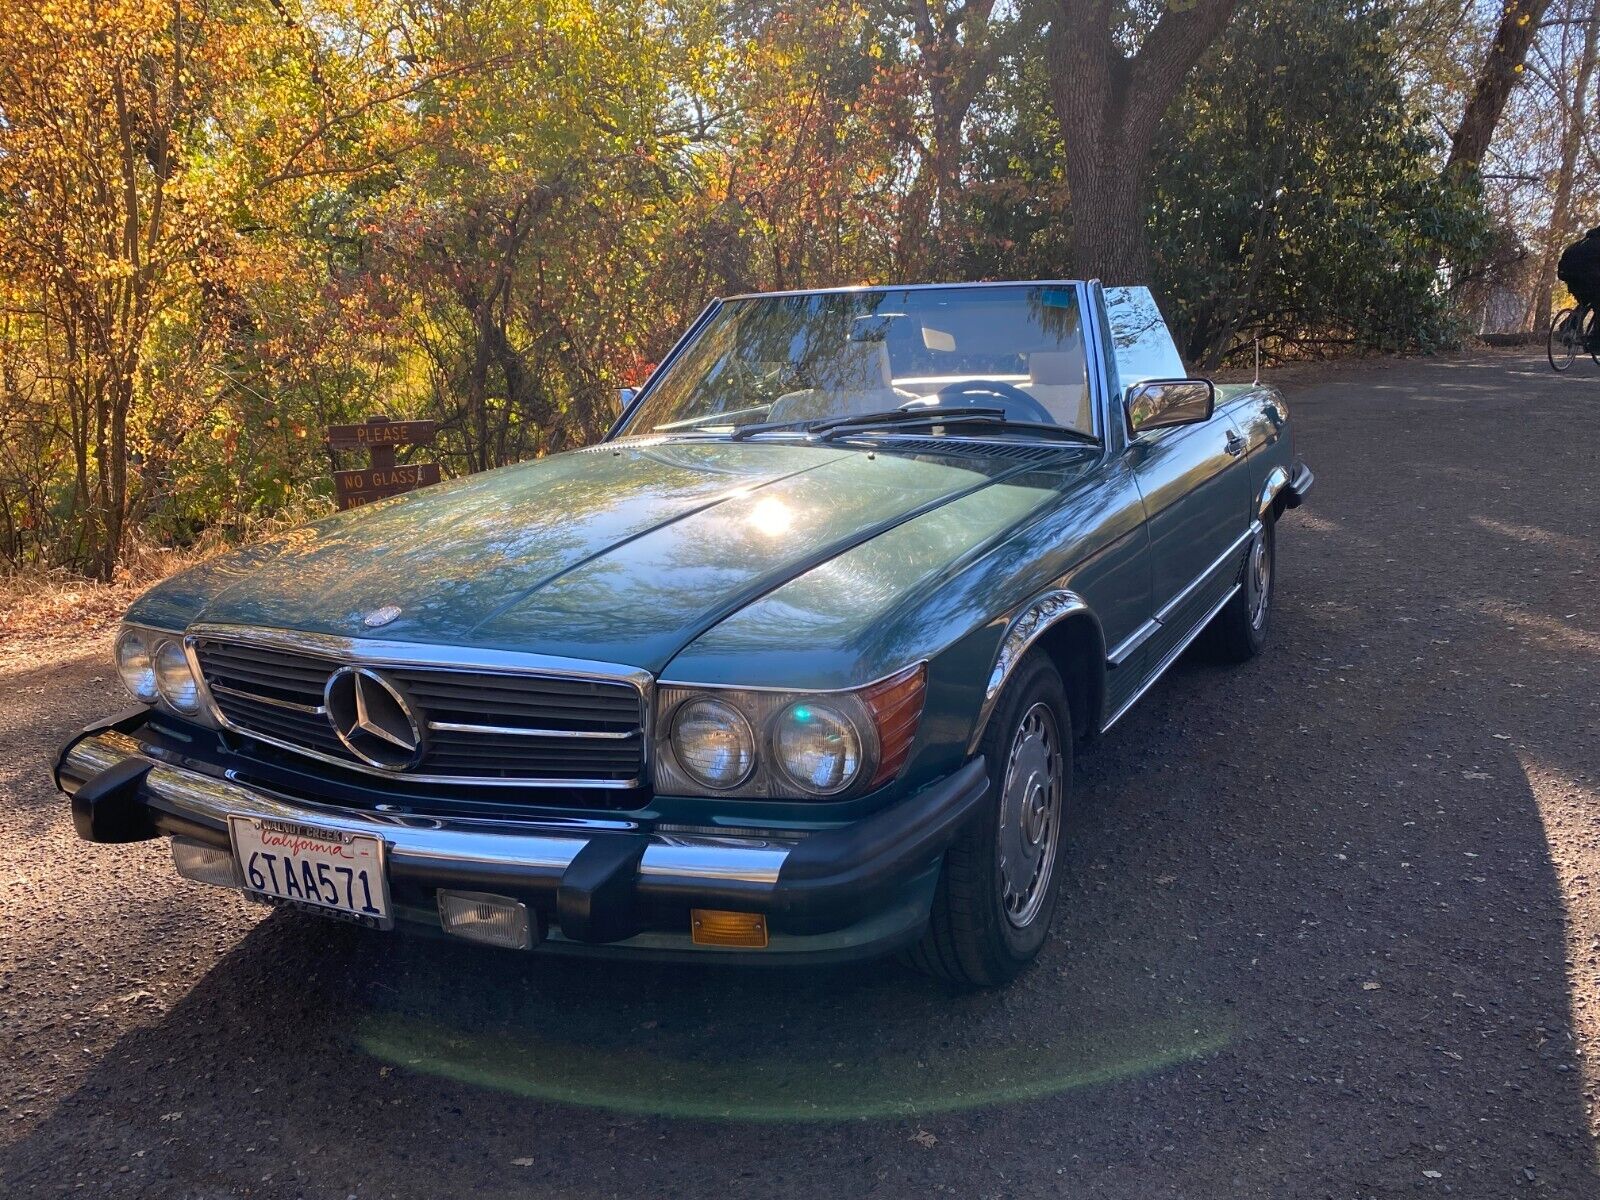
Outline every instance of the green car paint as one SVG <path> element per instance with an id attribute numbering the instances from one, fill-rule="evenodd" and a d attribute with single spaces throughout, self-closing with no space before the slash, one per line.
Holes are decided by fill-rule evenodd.
<path id="1" fill-rule="evenodd" d="M 1043 596 L 1072 594 L 1071 630 L 1091 704 L 1081 734 L 1095 734 L 1145 688 L 1237 574 L 1212 570 L 1288 483 L 1295 465 L 1282 396 L 1263 386 L 1220 388 L 1211 420 L 1131 437 L 1123 414 L 1127 389 L 1142 381 L 1183 373 L 1165 327 L 1145 291 L 1062 283 L 1078 292 L 1090 335 L 1088 384 L 1096 410 L 1099 444 L 1041 441 L 1019 454 L 1016 439 L 897 442 L 883 437 L 821 442 L 800 438 L 631 438 L 624 422 L 599 446 L 480 474 L 339 515 L 183 572 L 143 595 L 128 621 L 177 632 L 199 622 L 364 637 L 363 616 L 386 605 L 400 609 L 383 640 L 520 651 L 639 667 L 662 681 L 808 690 L 855 688 L 919 662 L 928 664 L 928 697 L 910 765 L 897 782 L 860 802 L 782 807 L 824 821 L 886 802 L 955 769 L 966 757 L 993 691 L 1003 639 Z M 772 805 L 732 800 L 692 802 L 725 817 Z"/>

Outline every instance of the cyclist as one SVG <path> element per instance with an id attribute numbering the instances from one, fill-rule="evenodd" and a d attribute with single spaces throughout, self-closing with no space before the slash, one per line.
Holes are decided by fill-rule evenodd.
<path id="1" fill-rule="evenodd" d="M 1572 294 L 1579 310 L 1574 318 L 1581 322 L 1584 308 L 1596 313 L 1597 318 L 1591 328 L 1600 327 L 1600 225 L 1589 230 L 1585 236 L 1565 249 L 1559 260 L 1557 271 L 1558 277 Z M 1600 334 L 1592 334 L 1587 350 L 1593 352 L 1600 348 Z"/>

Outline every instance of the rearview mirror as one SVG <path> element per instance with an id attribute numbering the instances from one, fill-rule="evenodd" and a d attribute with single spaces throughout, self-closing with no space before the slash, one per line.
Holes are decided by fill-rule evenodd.
<path id="1" fill-rule="evenodd" d="M 1173 380 L 1148 380 L 1129 388 L 1125 407 L 1129 434 L 1135 436 L 1148 430 L 1199 423 L 1209 420 L 1213 413 L 1215 398 L 1215 385 L 1207 379 L 1177 379 Z"/>

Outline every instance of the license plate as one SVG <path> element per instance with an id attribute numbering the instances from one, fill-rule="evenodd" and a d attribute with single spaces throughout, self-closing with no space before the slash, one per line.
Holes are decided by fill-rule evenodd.
<path id="1" fill-rule="evenodd" d="M 300 908 L 378 928 L 392 927 L 382 839 L 374 835 L 350 834 L 299 823 L 230 815 L 229 824 L 233 847 L 247 893 L 275 904 Z"/>

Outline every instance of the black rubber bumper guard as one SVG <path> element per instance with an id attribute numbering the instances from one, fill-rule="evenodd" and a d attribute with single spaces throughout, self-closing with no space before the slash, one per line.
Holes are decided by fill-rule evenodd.
<path id="1" fill-rule="evenodd" d="M 981 756 L 944 779 L 861 821 L 806 834 L 790 848 L 774 881 L 640 873 L 639 866 L 652 840 L 647 832 L 586 832 L 583 846 L 563 869 L 498 862 L 445 861 L 390 848 L 390 880 L 425 887 L 525 894 L 542 899 L 567 939 L 600 944 L 632 937 L 646 927 L 645 911 L 666 905 L 762 912 L 776 932 L 803 934 L 830 932 L 864 919 L 939 858 L 986 794 L 989 780 Z M 148 780 L 152 769 L 182 769 L 135 752 L 81 782 L 63 773 L 73 748 L 83 741 L 109 732 L 132 733 L 148 714 L 142 708 L 87 729 L 65 743 L 57 762 L 56 783 L 71 796 L 74 827 L 83 840 L 120 843 L 177 834 L 227 848 L 231 843 L 225 826 L 195 819 L 152 791 Z M 327 810 L 308 806 L 298 819 L 314 826 Z"/>

